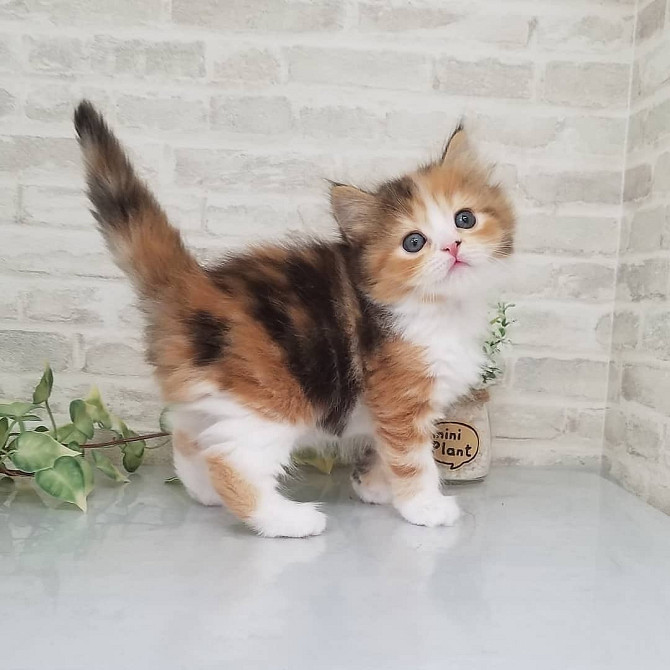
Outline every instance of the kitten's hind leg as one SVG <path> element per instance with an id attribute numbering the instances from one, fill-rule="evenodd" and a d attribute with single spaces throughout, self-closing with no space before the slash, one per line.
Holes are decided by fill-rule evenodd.
<path id="1" fill-rule="evenodd" d="M 357 458 L 351 476 L 352 487 L 362 502 L 373 504 L 386 504 L 392 502 L 392 491 L 388 471 L 374 446 L 367 446 Z"/>
<path id="2" fill-rule="evenodd" d="M 267 420 L 226 394 L 212 396 L 181 407 L 177 411 L 177 421 L 188 433 L 197 435 L 195 441 L 205 464 L 210 487 L 230 511 L 261 535 L 269 537 L 304 537 L 321 533 L 326 525 L 326 517 L 315 504 L 294 502 L 281 495 L 278 490 L 278 479 L 290 461 L 290 453 L 302 429 L 290 424 Z M 190 488 L 192 496 L 201 499 Z"/>

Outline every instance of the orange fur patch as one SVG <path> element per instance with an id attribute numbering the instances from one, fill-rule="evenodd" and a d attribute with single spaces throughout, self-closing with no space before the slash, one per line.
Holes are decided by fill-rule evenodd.
<path id="1" fill-rule="evenodd" d="M 214 488 L 221 497 L 229 510 L 243 521 L 249 519 L 257 507 L 258 501 L 258 493 L 255 487 L 247 480 L 221 456 L 209 456 L 207 460 L 210 477 Z"/>

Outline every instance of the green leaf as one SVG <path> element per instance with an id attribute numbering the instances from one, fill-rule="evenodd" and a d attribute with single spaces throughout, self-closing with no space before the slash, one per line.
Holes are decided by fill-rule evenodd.
<path id="1" fill-rule="evenodd" d="M 88 438 L 93 437 L 94 431 L 94 426 L 93 421 L 89 415 L 86 402 L 80 399 L 75 399 L 70 404 L 70 416 L 75 427 Z"/>
<path id="2" fill-rule="evenodd" d="M 83 459 L 78 457 L 62 456 L 55 461 L 53 467 L 37 472 L 35 476 L 35 482 L 43 491 L 56 498 L 75 504 L 84 512 L 87 508 L 87 477 L 85 473 L 85 466 L 82 467 Z"/>
<path id="3" fill-rule="evenodd" d="M 5 416 L 0 419 L 0 450 L 5 444 L 9 431 L 9 421 Z"/>
<path id="4" fill-rule="evenodd" d="M 293 461 L 299 465 L 308 465 L 316 469 L 323 474 L 330 474 L 335 464 L 335 459 L 330 456 L 325 456 L 320 454 L 314 450 L 308 448 L 293 454 Z"/>
<path id="5" fill-rule="evenodd" d="M 22 418 L 35 407 L 32 403 L 20 402 L 14 402 L 9 404 L 0 404 L 0 417 L 18 418 Z"/>
<path id="6" fill-rule="evenodd" d="M 164 482 L 166 484 L 181 484 L 181 480 L 176 476 L 177 475 L 166 478 Z"/>
<path id="7" fill-rule="evenodd" d="M 172 433 L 172 425 L 170 419 L 169 412 L 169 408 L 165 407 L 162 411 L 159 418 L 159 427 L 162 432 Z"/>
<path id="8" fill-rule="evenodd" d="M 69 443 L 68 442 L 67 446 L 74 451 L 78 452 L 79 453 L 83 453 L 83 449 L 82 449 L 81 445 L 76 442 L 73 441 Z"/>
<path id="9" fill-rule="evenodd" d="M 143 460 L 145 448 L 145 441 L 141 440 L 135 442 L 127 443 L 121 446 L 121 449 L 123 453 L 123 467 L 130 473 L 135 472 L 140 466 Z M 126 435 L 125 437 L 133 436 L 137 434 L 135 432 L 131 435 Z"/>
<path id="10" fill-rule="evenodd" d="M 112 429 L 112 418 L 102 399 L 98 388 L 94 386 L 89 393 L 85 400 L 87 406 L 88 414 L 94 422 L 99 423 L 104 429 Z"/>
<path id="11" fill-rule="evenodd" d="M 93 468 L 90 464 L 84 457 L 78 459 L 81 466 L 84 477 L 85 487 L 85 491 L 86 497 L 93 490 L 95 483 L 94 473 Z"/>
<path id="12" fill-rule="evenodd" d="M 52 467 L 55 461 L 61 456 L 78 456 L 77 452 L 64 446 L 45 433 L 41 432 L 28 431 L 20 434 L 12 444 L 15 451 L 10 455 L 10 459 L 19 470 L 31 473 Z"/>
<path id="13" fill-rule="evenodd" d="M 40 404 L 49 399 L 52 391 L 54 378 L 53 377 L 53 373 L 49 365 L 47 364 L 40 381 L 36 387 L 33 394 L 33 403 Z"/>
<path id="14" fill-rule="evenodd" d="M 92 449 L 92 456 L 95 467 L 112 480 L 125 483 L 130 480 L 122 474 L 113 464 L 109 458 L 100 451 Z"/>
<path id="15" fill-rule="evenodd" d="M 57 428 L 56 439 L 60 442 L 66 444 L 74 443 L 79 444 L 84 444 L 88 439 L 86 435 L 76 428 L 74 424 L 71 423 Z"/>

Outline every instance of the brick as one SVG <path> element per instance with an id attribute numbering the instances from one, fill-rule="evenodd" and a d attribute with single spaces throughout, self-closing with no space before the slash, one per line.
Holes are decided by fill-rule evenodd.
<path id="1" fill-rule="evenodd" d="M 288 64 L 290 81 L 322 85 L 343 86 L 355 86 L 385 89 L 396 89 L 410 91 L 430 90 L 430 64 L 426 56 L 409 53 L 401 53 L 393 51 L 365 51 L 350 49 L 333 49 L 305 47 L 297 47 L 286 50 L 285 54 Z"/>
<path id="2" fill-rule="evenodd" d="M 176 164 L 175 170 L 177 183 L 184 186 L 201 186 L 209 188 L 226 187 L 229 191 L 237 189 L 247 192 L 249 188 L 281 193 L 304 189 L 313 190 L 322 186 L 324 178 L 333 177 L 331 156 L 303 156 L 290 154 L 274 155 L 257 155 L 245 154 L 234 151 L 177 148 L 175 152 Z"/>
<path id="3" fill-rule="evenodd" d="M 625 443 L 627 452 L 631 455 L 647 459 L 653 462 L 658 460 L 661 444 L 661 436 L 662 432 L 659 423 L 649 418 L 636 415 L 627 415 L 626 420 Z"/>
<path id="4" fill-rule="evenodd" d="M 1 330 L 0 335 L 0 368 L 5 373 L 42 372 L 45 361 L 49 361 L 53 369 L 58 370 L 68 369 L 72 361 L 72 341 L 67 337 L 56 333 L 19 330 Z"/>
<path id="5" fill-rule="evenodd" d="M 611 461 L 606 471 L 610 477 L 614 479 L 618 482 L 627 490 L 636 494 L 644 499 L 647 495 L 650 478 L 648 468 L 640 467 L 639 460 L 629 456 Z"/>
<path id="6" fill-rule="evenodd" d="M 119 277 L 121 273 L 114 264 L 102 241 L 101 236 L 94 230 L 89 231 L 60 229 L 57 234 L 37 235 L 33 229 L 26 226 L 25 230 L 15 230 L 3 240 L 2 251 L 3 266 L 5 270 L 50 276 L 70 276 Z"/>
<path id="7" fill-rule="evenodd" d="M 24 299 L 25 305 L 25 314 L 28 319 L 36 321 L 93 324 L 98 324 L 102 322 L 99 313 L 91 307 L 100 292 L 90 287 L 53 288 L 44 286 L 27 291 Z"/>
<path id="8" fill-rule="evenodd" d="M 563 131 L 557 145 L 560 150 L 568 149 L 580 154 L 616 156 L 617 160 L 621 158 L 625 144 L 627 119 L 595 116 L 565 118 L 563 125 Z"/>
<path id="9" fill-rule="evenodd" d="M 626 249 L 631 252 L 655 251 L 661 248 L 666 221 L 666 213 L 665 208 L 661 206 L 650 208 L 637 208 L 634 213 L 630 228 Z"/>
<path id="10" fill-rule="evenodd" d="M 656 194 L 670 194 L 670 152 L 667 152 L 660 155 L 657 160 L 654 168 L 653 187 L 653 192 Z"/>
<path id="11" fill-rule="evenodd" d="M 236 83 L 242 86 L 277 84 L 281 79 L 281 67 L 278 57 L 269 49 L 253 47 L 232 47 L 222 47 L 210 56 L 212 64 L 212 79 L 217 82 Z"/>
<path id="12" fill-rule="evenodd" d="M 670 262 L 666 259 L 649 259 L 641 262 L 625 262 L 620 264 L 618 272 L 617 289 L 620 293 L 620 299 L 629 300 L 636 302 L 643 300 L 663 300 L 667 298 L 668 292 L 668 279 L 670 275 Z"/>
<path id="13" fill-rule="evenodd" d="M 54 186 L 23 186 L 22 191 L 20 219 L 22 223 L 72 227 L 93 228 L 95 222 L 89 211 L 89 205 L 82 186 L 77 188 Z"/>
<path id="14" fill-rule="evenodd" d="M 521 186 L 527 197 L 532 201 L 538 204 L 568 203 L 573 202 L 615 204 L 620 203 L 621 189 L 621 172 L 613 171 L 576 172 L 546 173 L 537 171 L 528 175 L 523 181 Z"/>
<path id="15" fill-rule="evenodd" d="M 540 16 L 537 23 L 536 33 L 538 46 L 543 49 L 568 51 L 572 53 L 576 51 L 584 51 L 589 53 L 618 51 L 632 46 L 633 22 L 633 16 L 618 16 L 610 18 L 605 16 L 587 15 L 576 17 L 552 16 Z"/>
<path id="16" fill-rule="evenodd" d="M 563 409 L 559 407 L 534 406 L 529 404 L 491 403 L 489 411 L 492 433 L 496 438 L 517 439 L 552 439 L 561 435 L 565 427 L 565 414 Z"/>
<path id="17" fill-rule="evenodd" d="M 665 414 L 670 414 L 670 367 L 666 366 L 642 364 L 624 364 L 621 388 L 623 398 L 627 400 L 637 402 L 650 408 L 655 409 Z"/>
<path id="18" fill-rule="evenodd" d="M 449 57 L 436 59 L 434 88 L 439 91 L 458 95 L 478 96 L 502 98 L 529 98 L 532 90 L 533 68 L 532 63 L 507 63 L 491 58 L 475 61 L 464 61 Z"/>
<path id="19" fill-rule="evenodd" d="M 436 151 L 440 149 L 460 120 L 458 116 L 451 114 L 447 111 L 423 111 L 417 107 L 410 109 L 393 109 L 388 111 L 386 117 L 386 132 L 389 137 L 406 142 L 419 143 L 434 146 Z"/>
<path id="20" fill-rule="evenodd" d="M 545 358 L 532 358 L 526 357 L 518 359 L 514 371 L 514 387 L 522 391 L 543 394 L 548 393 L 568 397 L 581 398 L 602 401 L 605 397 L 607 385 L 607 363 L 600 361 L 576 358 L 567 359 Z"/>
<path id="21" fill-rule="evenodd" d="M 15 0 L 2 5 L 0 9 L 0 17 L 38 20 L 57 25 L 71 26 L 75 24 L 97 23 L 103 25 L 113 24 L 134 26 L 138 23 L 154 22 L 161 18 L 162 0 L 143 0 L 139 3 L 134 0 L 80 0 Z"/>
<path id="22" fill-rule="evenodd" d="M 151 375 L 151 370 L 144 360 L 144 349 L 140 343 L 127 341 L 121 342 L 112 342 L 104 340 L 86 338 L 85 343 L 85 371 L 94 374 L 140 376 L 147 376 Z"/>
<path id="23" fill-rule="evenodd" d="M 19 315 L 19 292 L 17 291 L 16 278 L 12 277 L 0 277 L 0 319 L 17 319 Z"/>
<path id="24" fill-rule="evenodd" d="M 662 30 L 664 23 L 666 8 L 666 0 L 655 0 L 639 11 L 638 10 L 636 26 L 635 37 L 637 42 L 648 39 Z"/>
<path id="25" fill-rule="evenodd" d="M 591 262 L 571 263 L 547 262 L 543 257 L 525 257 L 521 260 L 524 268 L 523 273 L 513 277 L 509 283 L 510 296 L 516 296 L 567 299 L 577 299 L 581 301 L 608 301 L 613 300 L 615 272 L 612 266 Z"/>
<path id="26" fill-rule="evenodd" d="M 266 97 L 254 96 L 237 98 L 225 96 L 211 98 L 211 120 L 213 128 L 243 133 L 274 134 L 288 131 L 292 125 L 292 113 L 288 98 L 281 96 L 270 96 Z"/>
<path id="27" fill-rule="evenodd" d="M 613 315 L 612 344 L 613 349 L 618 350 L 635 348 L 638 342 L 639 324 L 639 318 L 637 314 L 633 312 L 622 310 L 616 310 Z"/>
<path id="28" fill-rule="evenodd" d="M 352 139 L 357 140 L 378 140 L 384 132 L 385 126 L 385 121 L 382 115 L 357 107 L 333 106 L 319 107 L 311 106 L 298 109 L 298 128 L 301 133 L 310 137 L 323 138 L 334 138 L 342 140 Z"/>
<path id="29" fill-rule="evenodd" d="M 626 202 L 638 200 L 646 197 L 651 191 L 651 177 L 652 179 L 651 167 L 647 164 L 641 164 L 626 170 L 624 180 L 624 188 L 623 197 Z"/>
<path id="30" fill-rule="evenodd" d="M 647 496 L 648 503 L 657 508 L 666 514 L 670 515 L 670 486 L 667 481 L 670 481 L 670 469 L 666 468 L 663 470 L 652 473 Z"/>
<path id="31" fill-rule="evenodd" d="M 42 83 L 31 88 L 26 95 L 25 108 L 26 116 L 31 119 L 41 121 L 61 121 L 70 125 L 75 104 L 83 98 L 89 99 L 102 109 L 110 108 L 109 97 L 106 91 L 99 88 L 84 86 L 79 86 L 73 83 L 61 81 L 57 84 L 52 85 Z"/>
<path id="32" fill-rule="evenodd" d="M 524 118 L 524 122 L 520 124 L 518 115 L 510 116 L 498 116 L 477 114 L 472 121 L 472 125 L 476 134 L 476 141 L 493 142 L 510 146 L 529 148 L 544 148 L 556 140 L 561 130 L 562 123 L 557 117 L 550 117 L 529 116 Z M 466 128 L 470 128 L 470 120 L 468 117 L 465 121 Z M 440 113 L 443 119 L 445 114 Z"/>
<path id="33" fill-rule="evenodd" d="M 519 217 L 515 239 L 515 248 L 520 251 L 529 251 L 588 256 L 595 254 L 613 256 L 617 251 L 617 242 L 619 222 L 614 218 L 578 216 L 563 216 L 547 214 L 527 214 Z"/>
<path id="34" fill-rule="evenodd" d="M 603 436 L 605 413 L 603 410 L 599 409 L 594 410 L 590 409 L 572 409 L 567 412 L 566 433 L 580 438 L 601 441 Z"/>
<path id="35" fill-rule="evenodd" d="M 228 0 L 224 3 L 217 0 L 172 0 L 172 18 L 175 23 L 205 26 L 209 29 L 220 29 L 228 31 L 247 30 L 288 31 L 292 32 L 330 30 L 337 30 L 341 26 L 343 14 L 343 4 L 334 0 L 288 0 L 284 2 L 277 2 L 273 0 Z"/>
<path id="36" fill-rule="evenodd" d="M 663 249 L 670 249 L 670 206 L 665 209 L 665 225 L 661 241 L 661 245 Z"/>
<path id="37" fill-rule="evenodd" d="M 163 77 L 171 79 L 199 79 L 205 76 L 205 47 L 202 41 L 162 41 L 150 42 L 139 40 L 122 40 L 104 36 L 96 36 L 91 47 L 91 60 L 93 70 L 98 73 L 112 75 L 126 75 Z"/>
<path id="38" fill-rule="evenodd" d="M 615 63 L 585 63 L 551 62 L 547 64 L 544 79 L 544 92 L 543 99 L 551 103 L 567 105 L 573 107 L 588 107 L 599 108 L 624 106 L 627 101 L 629 70 L 627 65 Z"/>
<path id="39" fill-rule="evenodd" d="M 604 436 L 606 447 L 612 448 L 623 445 L 625 433 L 625 417 L 622 411 L 619 407 L 608 407 L 606 412 L 604 428 Z"/>
<path id="40" fill-rule="evenodd" d="M 646 314 L 644 322 L 641 349 L 652 353 L 662 360 L 670 360 L 670 310 L 666 310 L 659 311 L 653 311 Z"/>
<path id="41" fill-rule="evenodd" d="M 670 98 L 650 108 L 646 114 L 644 126 L 644 141 L 648 144 L 654 144 L 666 138 L 670 135 Z M 629 141 L 635 146 L 633 142 L 635 138 Z"/>
<path id="42" fill-rule="evenodd" d="M 16 185 L 4 185 L 0 184 L 0 225 L 15 222 L 18 216 L 18 204 L 19 200 L 18 193 L 18 189 Z"/>
<path id="43" fill-rule="evenodd" d="M 436 4 L 429 6 L 418 4 L 386 2 L 360 2 L 358 10 L 359 29 L 378 32 L 396 32 L 421 31 L 421 37 L 436 37 L 447 40 L 451 43 L 479 41 L 489 44 L 500 44 L 510 46 L 524 46 L 528 43 L 530 22 L 527 16 L 506 14 L 504 22 L 492 21 L 490 15 L 482 15 L 470 12 L 464 12 L 461 8 L 440 6 Z"/>
<path id="44" fill-rule="evenodd" d="M 512 330 L 512 339 L 516 345 L 536 346 L 541 347 L 552 346 L 555 350 L 566 349 L 570 351 L 598 350 L 609 349 L 609 327 L 610 317 L 608 308 L 605 324 L 600 323 L 604 316 L 604 311 L 602 307 L 576 305 L 572 306 L 528 303 L 520 303 L 514 309 L 514 319 L 520 324 Z"/>
<path id="45" fill-rule="evenodd" d="M 631 113 L 629 118 L 627 144 L 626 149 L 628 154 L 635 150 L 639 150 L 645 144 L 645 126 L 647 122 L 648 114 L 648 110 L 643 109 L 635 113 Z"/>
<path id="46" fill-rule="evenodd" d="M 166 130 L 176 130 L 187 129 L 191 131 L 201 130 L 207 127 L 207 107 L 203 100 L 185 98 L 184 95 L 174 95 L 170 96 L 160 95 L 141 96 L 133 95 L 126 95 L 120 96 L 116 103 L 117 117 L 119 123 L 132 128 Z"/>
<path id="47" fill-rule="evenodd" d="M 637 86 L 639 95 L 649 95 L 660 89 L 670 78 L 670 51 L 667 47 L 665 40 L 661 40 L 653 49 L 641 56 L 639 60 L 639 72 Z"/>
<path id="48" fill-rule="evenodd" d="M 83 40 L 75 38 L 38 36 L 34 37 L 25 36 L 23 40 L 28 62 L 33 70 L 40 73 L 53 74 L 60 74 L 70 76 L 87 72 L 90 66 L 86 46 Z"/>
<path id="49" fill-rule="evenodd" d="M 24 177 L 31 177 L 44 176 L 56 179 L 73 178 L 81 179 L 80 156 L 79 149 L 74 139 L 21 136 L 15 136 L 11 138 L 0 137 L 0 173 L 6 172 L 13 175 L 20 171 Z"/>
<path id="50" fill-rule="evenodd" d="M 0 118 L 12 114 L 16 110 L 17 106 L 17 101 L 14 95 L 8 90 L 0 87 Z"/>
<path id="51" fill-rule="evenodd" d="M 18 71 L 20 59 L 20 43 L 17 36 L 10 34 L 0 34 L 0 71 L 14 73 Z"/>
<path id="52" fill-rule="evenodd" d="M 289 224 L 289 214 L 286 206 L 280 206 L 274 203 L 270 204 L 217 203 L 208 201 L 205 212 L 205 227 L 207 231 L 217 236 L 227 237 L 231 236 L 242 237 L 257 233 L 261 235 L 281 235 L 287 231 Z"/>

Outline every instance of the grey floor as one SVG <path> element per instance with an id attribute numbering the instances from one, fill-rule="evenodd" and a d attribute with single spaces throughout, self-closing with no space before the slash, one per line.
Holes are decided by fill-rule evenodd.
<path id="1" fill-rule="evenodd" d="M 104 486 L 92 494 L 87 516 L 72 509 L 46 509 L 31 492 L 14 492 L 5 484 L 0 487 L 0 667 L 4 670 L 211 669 L 420 669 L 437 668 L 487 670 L 667 669 L 670 665 L 670 519 L 593 473 L 561 470 L 496 469 L 485 483 L 456 488 L 467 514 L 456 529 L 422 529 L 405 524 L 388 508 L 365 506 L 353 500 L 344 472 L 332 477 L 311 474 L 291 490 L 297 499 L 322 499 L 331 521 L 325 535 L 307 540 L 265 540 L 254 537 L 221 510 L 202 508 L 189 500 L 180 486 L 162 484 L 166 470 L 148 467 L 127 487 Z"/>

